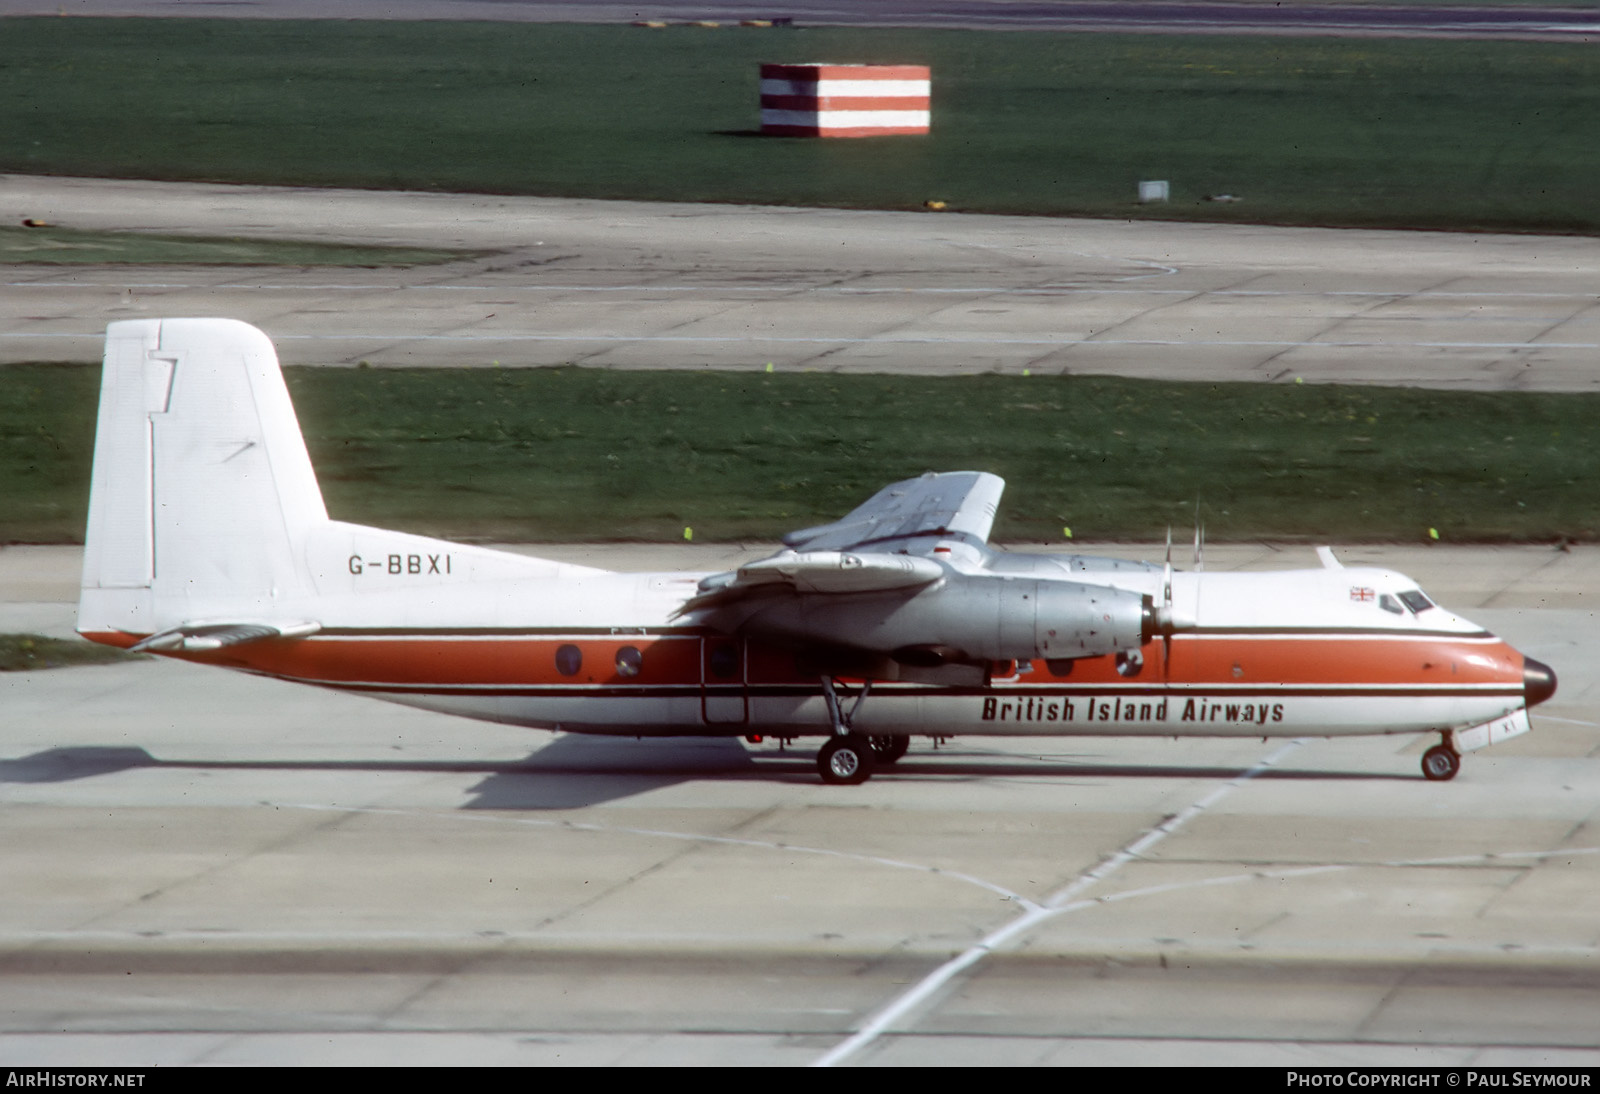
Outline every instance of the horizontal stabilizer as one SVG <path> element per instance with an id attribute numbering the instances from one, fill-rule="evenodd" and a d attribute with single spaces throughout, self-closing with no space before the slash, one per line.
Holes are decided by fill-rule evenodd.
<path id="1" fill-rule="evenodd" d="M 307 637 L 321 629 L 321 625 L 314 622 L 291 624 L 271 624 L 251 622 L 186 624 L 147 637 L 130 648 L 130 652 L 169 651 L 201 652 L 270 639 L 290 639 Z"/>

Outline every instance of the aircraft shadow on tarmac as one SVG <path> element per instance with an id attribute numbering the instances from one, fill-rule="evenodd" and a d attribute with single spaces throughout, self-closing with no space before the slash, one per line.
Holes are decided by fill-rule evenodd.
<path id="1" fill-rule="evenodd" d="M 484 778 L 470 789 L 473 798 L 462 808 L 493 810 L 566 810 L 602 804 L 694 779 L 735 779 L 809 783 L 817 780 L 811 747 L 804 745 L 785 751 L 751 750 L 735 738 L 633 739 L 567 735 L 517 761 L 346 760 L 336 761 L 161 759 L 136 746 L 81 746 L 50 749 L 19 758 L 0 761 L 0 784 L 64 783 L 140 769 L 238 771 L 344 771 L 368 773 L 481 773 Z M 1134 765 L 1083 760 L 1061 755 L 1031 759 L 946 747 L 937 753 L 912 754 L 878 777 L 907 781 L 967 781 L 1000 777 L 1059 780 L 1063 785 L 1088 779 L 1146 778 L 1226 780 L 1241 774 L 1237 767 L 1189 765 Z M 1336 772 L 1272 768 L 1255 776 L 1263 780 L 1320 781 L 1416 781 L 1411 773 Z"/>

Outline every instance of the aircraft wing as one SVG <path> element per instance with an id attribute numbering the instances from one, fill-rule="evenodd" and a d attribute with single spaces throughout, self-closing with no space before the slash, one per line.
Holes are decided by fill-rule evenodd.
<path id="1" fill-rule="evenodd" d="M 698 594 L 681 609 L 687 611 L 726 604 L 753 594 L 785 591 L 804 595 L 876 592 L 912 589 L 939 581 L 946 569 L 928 556 L 937 537 L 986 540 L 1005 484 L 998 476 L 980 472 L 931 473 L 888 486 L 838 521 L 784 535 L 785 550 L 732 571 L 713 575 L 701 581 Z"/>
<path id="2" fill-rule="evenodd" d="M 969 472 L 929 473 L 887 486 L 837 522 L 792 532 L 782 538 L 786 546 L 797 551 L 847 550 L 890 540 L 939 535 L 969 536 L 986 543 L 1004 487 L 1004 480 L 990 473 Z"/>
<path id="3" fill-rule="evenodd" d="M 1142 592 L 1024 572 L 998 573 L 980 564 L 1005 482 L 995 475 L 971 471 L 924 475 L 888 486 L 838 521 L 784 536 L 785 549 L 733 571 L 707 576 L 677 614 L 705 611 L 703 620 L 712 627 L 787 645 L 838 671 L 872 674 L 904 668 L 936 672 L 1005 660 L 1082 657 L 1140 648 L 1155 616 Z M 876 658 L 876 668 L 859 668 Z"/>

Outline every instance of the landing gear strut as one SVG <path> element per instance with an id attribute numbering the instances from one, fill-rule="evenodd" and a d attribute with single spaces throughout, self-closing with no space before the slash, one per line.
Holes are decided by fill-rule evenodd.
<path id="1" fill-rule="evenodd" d="M 1450 734 L 1446 732 L 1442 743 L 1427 750 L 1422 757 L 1421 766 L 1425 778 L 1431 781 L 1447 781 L 1454 778 L 1460 769 L 1461 759 L 1460 754 L 1456 751 Z"/>
<path id="2" fill-rule="evenodd" d="M 864 682 L 848 712 L 844 710 L 839 693 L 843 689 L 830 677 L 824 676 L 821 681 L 827 704 L 833 736 L 819 751 L 817 758 L 819 772 L 824 782 L 836 785 L 857 785 L 871 777 L 878 756 L 873 740 L 853 730 L 853 722 L 870 692 L 871 681 Z"/>

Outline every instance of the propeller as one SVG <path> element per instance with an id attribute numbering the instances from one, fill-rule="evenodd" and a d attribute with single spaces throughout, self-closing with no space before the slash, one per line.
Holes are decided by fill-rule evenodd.
<path id="1" fill-rule="evenodd" d="M 1172 636 L 1180 629 L 1193 626 L 1193 619 L 1179 623 L 1174 604 L 1172 550 L 1173 544 L 1172 529 L 1169 524 L 1167 531 L 1161 595 L 1162 601 L 1157 613 L 1157 628 L 1162 637 L 1164 660 L 1170 665 Z M 1194 548 L 1194 570 L 1198 574 L 1203 568 L 1204 529 L 1200 519 L 1197 501 Z"/>
<path id="2" fill-rule="evenodd" d="M 1162 603 L 1157 615 L 1158 628 L 1163 640 L 1163 667 L 1170 662 L 1171 641 L 1173 629 L 1172 560 L 1172 529 L 1170 523 L 1167 527 L 1165 555 L 1162 584 Z"/>
<path id="3" fill-rule="evenodd" d="M 1163 609 L 1170 609 L 1172 602 L 1172 531 L 1170 523 L 1167 528 L 1166 539 L 1165 560 L 1163 574 Z"/>

